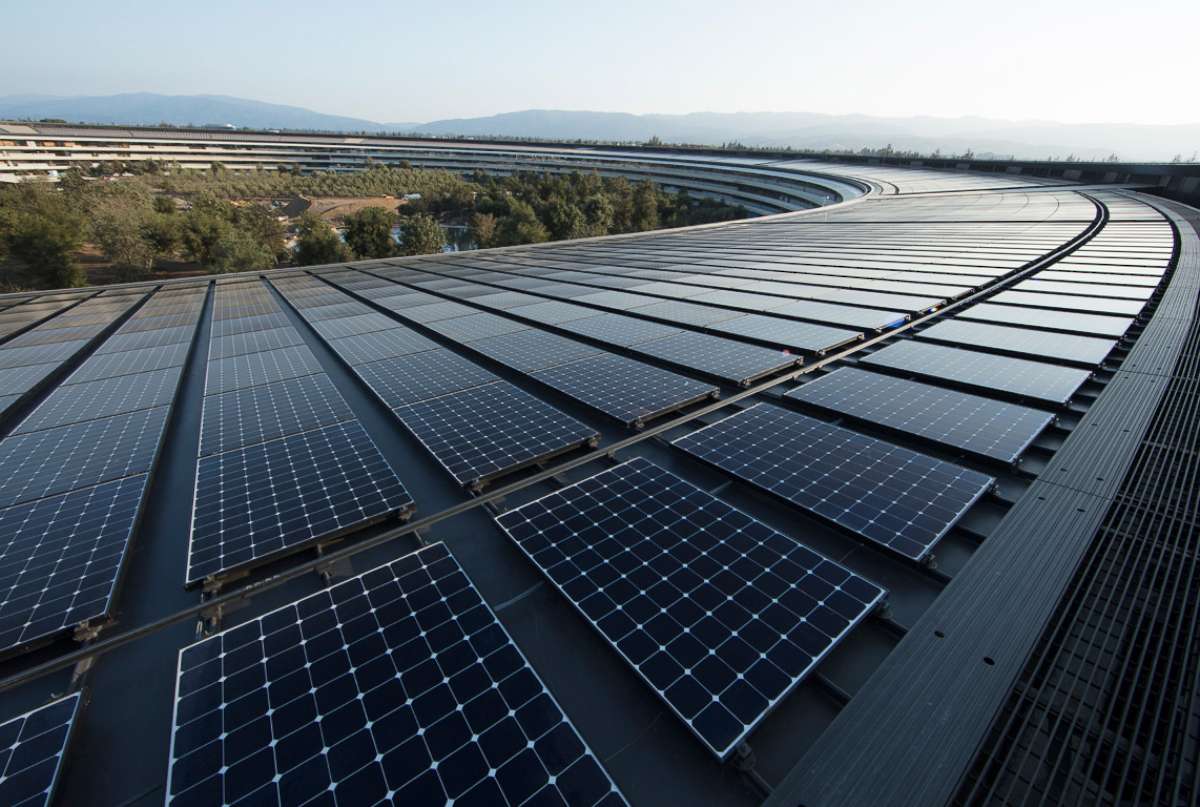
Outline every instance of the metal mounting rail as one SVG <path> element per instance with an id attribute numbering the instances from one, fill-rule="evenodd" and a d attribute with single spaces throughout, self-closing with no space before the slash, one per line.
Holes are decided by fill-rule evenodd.
<path id="1" fill-rule="evenodd" d="M 546 469 L 504 486 L 493 489 L 426 517 L 418 518 L 374 536 L 356 542 L 234 590 L 223 593 L 140 626 L 97 640 L 91 644 L 14 674 L 0 681 L 0 692 L 7 691 L 49 674 L 108 653 L 177 624 L 220 611 L 308 574 L 338 563 L 407 535 L 427 530 L 438 523 L 487 504 L 499 501 L 523 489 L 606 457 L 748 398 L 789 382 L 863 349 L 880 343 L 936 318 L 950 313 L 1010 286 L 1068 254 L 1089 241 L 1101 230 L 1107 220 L 1107 210 L 1102 203 L 1087 194 L 1081 194 L 1096 205 L 1096 217 L 1082 232 L 1029 264 L 1026 268 L 978 290 L 974 293 L 889 331 L 854 344 L 802 367 L 740 391 L 690 412 Z M 270 278 L 274 273 L 257 273 L 255 277 Z"/>

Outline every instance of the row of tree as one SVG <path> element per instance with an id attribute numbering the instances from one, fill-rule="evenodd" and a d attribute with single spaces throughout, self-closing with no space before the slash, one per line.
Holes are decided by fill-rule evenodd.
<path id="1" fill-rule="evenodd" d="M 498 178 L 479 172 L 466 179 L 444 171 L 378 167 L 356 174 L 251 174 L 179 172 L 166 165 L 134 175 L 91 177 L 71 171 L 55 186 L 39 183 L 0 186 L 0 290 L 78 286 L 87 282 L 75 256 L 89 243 L 108 259 L 114 281 L 147 279 L 164 262 L 183 260 L 212 273 L 268 269 L 280 265 L 307 265 L 440 252 L 446 244 L 442 223 L 466 225 L 478 247 L 515 245 L 727 220 L 748 215 L 744 208 L 679 193 L 668 193 L 651 183 L 579 173 L 560 175 L 526 173 Z M 368 207 L 342 217 L 342 233 L 311 212 L 285 224 L 264 198 L 301 191 L 312 196 L 319 188 L 339 196 L 406 196 L 399 213 L 383 207 Z"/>

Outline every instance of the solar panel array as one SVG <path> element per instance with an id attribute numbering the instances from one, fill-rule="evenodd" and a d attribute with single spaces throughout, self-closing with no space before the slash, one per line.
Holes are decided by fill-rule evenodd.
<path id="1" fill-rule="evenodd" d="M 0 803 L 12 807 L 48 807 L 52 802 L 66 753 L 67 746 L 80 708 L 81 696 L 75 693 L 0 723 Z"/>
<path id="2" fill-rule="evenodd" d="M 598 432 L 458 355 L 435 344 L 395 321 L 383 316 L 389 327 L 378 332 L 377 341 L 421 349 L 369 361 L 343 348 L 342 341 L 356 337 L 329 338 L 327 343 L 393 413 L 460 485 L 476 486 L 573 448 L 595 443 Z M 336 322 L 319 318 L 322 307 L 339 306 L 344 316 L 357 317 L 373 310 L 340 290 L 309 276 L 274 280 L 275 287 L 309 322 Z M 455 318 L 462 313 L 456 308 L 417 300 L 404 311 L 420 310 L 419 321 L 427 322 Z"/>
<path id="3" fill-rule="evenodd" d="M 407 514 L 415 507 L 411 496 L 311 352 L 261 281 L 215 286 L 210 344 L 186 581 L 188 585 L 263 563 L 397 513 Z"/>
<path id="4" fill-rule="evenodd" d="M 625 803 L 616 787 L 444 544 L 436 544 L 193 644 L 180 652 L 166 804 L 301 804 L 320 797 L 337 804 L 554 804 L 608 807 Z"/>
<path id="5" fill-rule="evenodd" d="M 0 653 L 51 637 L 109 614 L 140 511 L 149 475 L 157 461 L 181 375 L 206 296 L 204 288 L 156 292 L 91 356 L 0 442 L 0 612 Z M 111 350 L 112 343 L 128 334 L 155 334 L 169 329 L 178 341 L 162 345 L 152 363 L 157 369 L 131 372 L 132 367 L 119 361 L 128 351 Z M 190 325 L 153 328 L 165 318 L 182 319 Z"/>
<path id="6" fill-rule="evenodd" d="M 496 517 L 498 523 L 537 566 L 717 757 L 724 759 L 803 678 L 884 596 L 884 590 L 640 457 Z"/>

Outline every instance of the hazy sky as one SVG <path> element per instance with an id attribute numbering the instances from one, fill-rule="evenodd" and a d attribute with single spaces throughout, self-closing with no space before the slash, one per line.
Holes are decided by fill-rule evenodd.
<path id="1" fill-rule="evenodd" d="M 534 108 L 582 109 L 636 112 L 771 111 L 1033 118 L 1073 122 L 1200 123 L 1195 97 L 1200 49 L 1184 41 L 1200 30 L 1199 0 L 1042 0 L 984 4 L 967 0 L 766 2 L 616 0 L 600 3 L 406 2 L 402 0 L 239 0 L 61 0 L 50 2 L 0 0 L 5 33 L 0 51 L 0 94 L 106 94 L 137 91 L 234 95 L 388 122 L 416 122 Z"/>

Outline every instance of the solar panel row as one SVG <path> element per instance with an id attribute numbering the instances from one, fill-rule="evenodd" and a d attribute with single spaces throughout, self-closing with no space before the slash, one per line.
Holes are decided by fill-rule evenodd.
<path id="1" fill-rule="evenodd" d="M 0 803 L 12 807 L 48 807 L 52 802 L 73 728 L 80 709 L 81 697 L 77 692 L 0 723 Z"/>
<path id="2" fill-rule="evenodd" d="M 253 282 L 218 286 L 215 290 L 206 395 L 204 400 L 186 583 L 190 585 L 249 566 L 257 565 L 396 514 L 408 515 L 415 503 L 295 328 L 291 326 L 264 283 Z"/>
<path id="3" fill-rule="evenodd" d="M 153 295 L 134 315 L 0 443 L 0 653 L 17 650 L 109 614 L 143 501 L 148 477 L 158 457 L 181 374 L 204 302 L 204 290 L 192 291 L 161 291 Z M 153 334 L 166 331 L 178 333 L 179 341 L 163 346 L 148 364 L 156 369 L 133 372 L 148 363 L 143 355 L 123 362 L 129 352 L 104 350 L 128 333 Z M 181 315 L 191 325 L 146 329 L 146 323 L 164 319 L 163 312 L 171 310 L 173 323 Z"/>
<path id="4" fill-rule="evenodd" d="M 477 487 L 499 476 L 579 446 L 593 444 L 598 438 L 596 431 L 530 395 L 453 352 L 436 346 L 411 330 L 385 317 L 392 327 L 371 333 L 376 349 L 364 354 L 360 345 L 348 346 L 344 342 L 357 337 L 327 338 L 327 343 L 426 448 L 459 484 Z M 322 307 L 309 304 L 314 300 L 333 301 L 347 317 L 361 317 L 360 310 L 372 311 L 343 292 L 310 276 L 274 281 L 277 289 L 307 320 Z M 418 301 L 403 312 L 421 310 L 421 321 L 453 320 L 460 312 L 454 308 Z M 332 323 L 338 319 L 324 319 L 317 322 Z M 394 354 L 376 359 L 378 353 Z"/>

